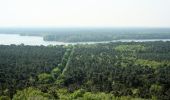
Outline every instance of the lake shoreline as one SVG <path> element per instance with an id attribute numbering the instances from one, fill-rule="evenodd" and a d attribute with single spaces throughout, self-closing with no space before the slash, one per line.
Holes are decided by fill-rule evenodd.
<path id="1" fill-rule="evenodd" d="M 10 44 L 18 45 L 22 44 L 27 45 L 38 46 L 45 45 L 43 46 L 54 45 L 69 45 L 84 44 L 91 44 L 104 43 L 119 42 L 149 42 L 162 41 L 167 42 L 165 41 L 170 41 L 170 39 L 121 39 L 109 41 L 92 42 L 91 41 L 89 42 L 66 42 L 50 41 L 46 41 L 42 38 L 44 37 L 36 36 L 23 36 L 19 34 L 4 34 L 0 33 L 0 45 L 12 45 Z"/>

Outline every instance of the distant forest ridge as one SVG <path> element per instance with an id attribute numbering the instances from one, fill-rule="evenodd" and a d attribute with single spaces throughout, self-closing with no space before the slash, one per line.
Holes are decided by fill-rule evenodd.
<path id="1" fill-rule="evenodd" d="M 109 41 L 123 39 L 170 39 L 170 28 L 0 28 L 0 33 L 11 34 L 19 34 L 23 36 L 42 36 L 45 41 L 51 41 L 68 42 L 92 42 Z"/>

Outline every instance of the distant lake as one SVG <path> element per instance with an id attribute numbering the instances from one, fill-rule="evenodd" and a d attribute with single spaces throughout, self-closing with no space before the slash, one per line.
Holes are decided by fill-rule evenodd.
<path id="1" fill-rule="evenodd" d="M 13 44 L 17 45 L 21 44 L 28 45 L 45 45 L 43 46 L 52 45 L 61 45 L 76 44 L 90 44 L 101 43 L 116 42 L 120 42 L 118 41 L 125 42 L 132 42 L 132 41 L 136 42 L 140 42 L 155 41 L 170 41 L 170 39 L 148 39 L 132 40 L 116 40 L 112 41 L 96 42 L 86 42 L 70 43 L 59 42 L 51 41 L 45 41 L 44 42 L 43 37 L 33 36 L 21 36 L 18 34 L 0 34 L 0 45 L 9 45 Z"/>
<path id="2" fill-rule="evenodd" d="M 51 45 L 65 45 L 69 43 L 58 42 L 55 42 L 51 41 L 53 42 L 49 41 L 51 42 L 45 41 L 44 42 L 43 37 L 33 36 L 21 36 L 18 34 L 0 34 L 0 44 L 3 45 L 8 45 L 13 44 L 18 45 L 23 43 L 25 45 L 46 45 L 44 46 Z"/>

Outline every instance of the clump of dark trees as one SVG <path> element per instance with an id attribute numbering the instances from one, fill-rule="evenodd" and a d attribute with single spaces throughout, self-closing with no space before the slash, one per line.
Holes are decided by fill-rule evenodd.
<path id="1" fill-rule="evenodd" d="M 41 73 L 46 72 L 48 73 L 60 63 L 64 54 L 66 50 L 63 46 L 53 46 L 49 47 L 41 46 L 31 46 L 17 45 L 19 46 L 13 45 L 10 46 L 2 45 L 0 47 L 0 95 L 7 95 L 11 97 L 16 93 L 16 90 L 22 89 L 26 87 L 33 86 L 35 85 L 37 78 L 37 76 Z"/>

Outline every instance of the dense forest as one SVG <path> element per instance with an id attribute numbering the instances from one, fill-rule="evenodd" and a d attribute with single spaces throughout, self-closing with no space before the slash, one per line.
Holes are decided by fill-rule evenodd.
<path id="1" fill-rule="evenodd" d="M 48 73 L 57 66 L 61 61 L 64 54 L 66 50 L 63 46 L 52 47 L 38 46 L 40 47 L 34 46 L 30 46 L 18 45 L 20 46 L 13 45 L 9 46 L 1 45 L 0 48 L 0 95 L 4 95 L 4 94 L 9 96 L 12 97 L 16 91 L 16 90 L 25 88 L 26 87 L 34 85 L 36 80 L 37 80 L 37 76 L 41 73 L 45 72 Z"/>
<path id="2" fill-rule="evenodd" d="M 159 41 L 157 42 L 122 42 L 110 43 L 88 44 L 82 44 L 63 46 L 39 46 L 11 45 L 9 46 L 1 45 L 0 48 L 0 100 L 59 100 L 126 100 L 146 100 L 150 99 L 155 100 L 170 100 L 170 42 L 163 42 Z"/>

